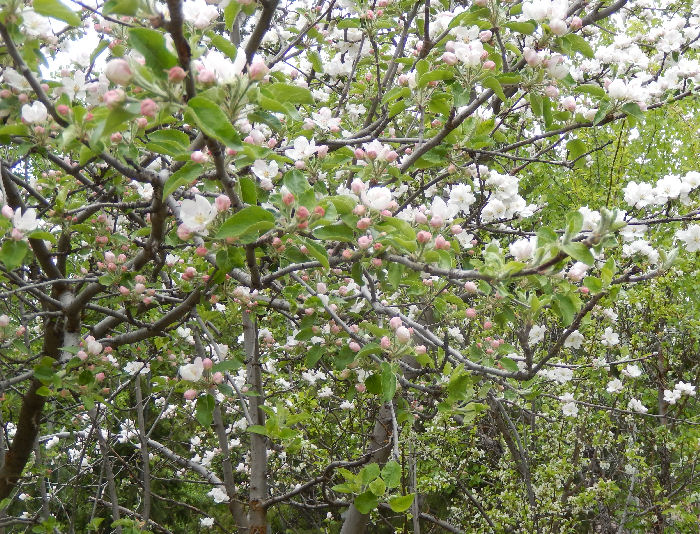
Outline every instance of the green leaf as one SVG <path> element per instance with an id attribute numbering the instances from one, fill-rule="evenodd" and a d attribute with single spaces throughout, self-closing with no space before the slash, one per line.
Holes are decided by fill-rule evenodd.
<path id="1" fill-rule="evenodd" d="M 237 16 L 240 11 L 242 4 L 234 1 L 229 3 L 224 10 L 224 16 L 226 28 L 230 29 L 232 26 Z"/>
<path id="2" fill-rule="evenodd" d="M 591 59 L 594 57 L 594 52 L 587 40 L 580 35 L 574 33 L 570 33 L 561 38 L 566 41 L 570 48 L 575 51 L 581 53 L 585 57 Z"/>
<path id="3" fill-rule="evenodd" d="M 316 50 L 307 51 L 307 56 L 312 66 L 315 71 L 321 73 L 324 71 L 323 64 L 320 54 Z"/>
<path id="4" fill-rule="evenodd" d="M 566 216 L 567 226 L 566 230 L 565 241 L 569 240 L 576 236 L 581 230 L 583 226 L 583 215 L 578 211 L 570 211 Z"/>
<path id="5" fill-rule="evenodd" d="M 426 87 L 429 83 L 433 81 L 446 80 L 452 79 L 454 75 L 453 71 L 449 69 L 437 69 L 435 70 L 429 71 L 419 77 L 417 84 L 418 87 Z"/>
<path id="6" fill-rule="evenodd" d="M 311 187 L 303 173 L 299 170 L 293 169 L 284 174 L 283 183 L 289 190 L 293 194 L 298 197 Z"/>
<path id="7" fill-rule="evenodd" d="M 51 391 L 48 387 L 44 386 L 40 386 L 36 391 L 36 394 L 40 396 L 46 397 L 51 395 Z"/>
<path id="8" fill-rule="evenodd" d="M 578 242 L 571 242 L 562 246 L 563 251 L 574 259 L 582 262 L 590 266 L 594 265 L 594 258 L 587 246 L 582 243 Z"/>
<path id="9" fill-rule="evenodd" d="M 396 391 L 397 382 L 395 374 L 390 365 L 386 362 L 382 362 L 381 367 L 381 378 L 382 398 L 383 402 L 390 402 L 393 398 Z"/>
<path id="10" fill-rule="evenodd" d="M 314 100 L 312 94 L 308 89 L 294 85 L 283 83 L 274 83 L 265 88 L 278 102 L 283 103 L 314 105 Z"/>
<path id="11" fill-rule="evenodd" d="M 268 435 L 268 431 L 266 427 L 261 425 L 250 425 L 252 426 L 248 426 L 246 430 L 249 432 L 262 435 Z"/>
<path id="12" fill-rule="evenodd" d="M 215 405 L 215 400 L 210 394 L 198 397 L 196 404 L 196 417 L 200 424 L 204 426 L 210 426 L 213 421 L 213 412 Z"/>
<path id="13" fill-rule="evenodd" d="M 149 141 L 146 145 L 146 149 L 159 153 L 171 156 L 177 156 L 188 151 L 189 145 L 189 138 L 185 133 L 178 130 L 170 129 L 159 130 L 149 134 Z"/>
<path id="14" fill-rule="evenodd" d="M 263 208 L 256 206 L 249 206 L 236 213 L 224 222 L 216 235 L 217 239 L 233 237 L 239 237 L 251 232 L 261 233 L 274 227 L 275 219 L 273 214 Z"/>
<path id="15" fill-rule="evenodd" d="M 355 497 L 354 504 L 358 511 L 362 514 L 367 514 L 369 513 L 378 506 L 378 499 L 371 491 L 367 491 Z"/>
<path id="16" fill-rule="evenodd" d="M 516 372 L 519 370 L 518 366 L 516 362 L 510 358 L 506 357 L 503 357 L 498 360 L 502 367 L 506 370 L 512 372 Z"/>
<path id="17" fill-rule="evenodd" d="M 567 295 L 555 294 L 555 300 L 556 308 L 558 312 L 564 326 L 570 325 L 574 318 L 575 310 L 576 312 L 574 305 Z"/>
<path id="18" fill-rule="evenodd" d="M 543 115 L 543 108 L 542 97 L 535 93 L 530 93 L 529 98 L 531 108 L 534 115 L 540 117 Z"/>
<path id="19" fill-rule="evenodd" d="M 600 105 L 593 120 L 593 125 L 598 125 L 606 118 L 608 111 L 611 107 L 611 103 L 608 101 L 603 101 Z"/>
<path id="20" fill-rule="evenodd" d="M 414 498 L 414 493 L 402 496 L 392 497 L 388 502 L 389 505 L 393 512 L 399 513 L 403 512 L 407 510 L 412 506 Z"/>
<path id="21" fill-rule="evenodd" d="M 230 40 L 227 39 L 220 35 L 213 32 L 207 32 L 207 36 L 211 39 L 212 44 L 219 50 L 228 56 L 231 60 L 235 60 L 238 52 L 236 46 L 232 44 Z"/>
<path id="22" fill-rule="evenodd" d="M 310 239 L 306 238 L 299 238 L 302 243 L 306 246 L 309 254 L 321 263 L 322 266 L 327 269 L 330 267 L 327 252 L 324 246 Z"/>
<path id="23" fill-rule="evenodd" d="M 380 497 L 385 493 L 386 489 L 386 483 L 380 478 L 378 478 L 369 484 L 369 489 L 372 493 L 378 497 Z"/>
<path id="24" fill-rule="evenodd" d="M 602 290 L 603 282 L 598 277 L 586 276 L 583 281 L 583 285 L 588 288 L 592 292 L 596 293 Z"/>
<path id="25" fill-rule="evenodd" d="M 180 187 L 190 184 L 194 180 L 202 173 L 203 166 L 200 164 L 196 164 L 189 162 L 184 166 L 170 176 L 165 183 L 163 193 L 163 198 L 167 198 L 167 196 L 171 194 Z"/>
<path id="26" fill-rule="evenodd" d="M 401 481 L 401 467 L 396 461 L 392 460 L 385 464 L 381 472 L 381 476 L 384 481 L 389 488 L 395 488 L 399 486 Z"/>
<path id="27" fill-rule="evenodd" d="M 100 141 L 118 130 L 122 129 L 123 124 L 139 115 L 138 104 L 134 106 L 124 106 L 111 109 L 104 120 L 100 121 L 94 130 L 90 138 L 90 144 L 93 150 L 100 152 L 97 146 Z M 89 151 L 89 157 L 93 157 L 94 151 Z M 88 147 L 83 146 L 82 149 L 89 150 Z"/>
<path id="28" fill-rule="evenodd" d="M 604 98 L 606 95 L 605 90 L 601 87 L 597 85 L 593 84 L 585 84 L 574 87 L 573 92 L 587 94 L 599 98 Z"/>
<path id="29" fill-rule="evenodd" d="M 645 116 L 638 104 L 634 102 L 628 102 L 622 106 L 622 111 L 626 114 L 635 118 L 641 122 Z"/>
<path id="30" fill-rule="evenodd" d="M 566 147 L 569 153 L 569 160 L 575 160 L 587 152 L 587 147 L 585 143 L 579 139 L 573 139 L 567 142 Z"/>
<path id="31" fill-rule="evenodd" d="M 23 260 L 29 249 L 28 244 L 24 241 L 5 240 L 0 251 L 0 260 L 10 271 L 22 265 Z"/>
<path id="32" fill-rule="evenodd" d="M 481 81 L 482 85 L 492 90 L 502 101 L 506 101 L 506 97 L 504 93 L 501 84 L 494 76 L 490 76 Z"/>
<path id="33" fill-rule="evenodd" d="M 137 14 L 139 6 L 139 0 L 108 0 L 102 8 L 103 15 L 114 14 L 132 16 Z"/>
<path id="34" fill-rule="evenodd" d="M 242 362 L 236 359 L 228 360 L 221 361 L 213 365 L 211 369 L 212 373 L 218 372 L 233 371 L 238 369 L 242 366 Z"/>
<path id="35" fill-rule="evenodd" d="M 72 26 L 81 26 L 81 20 L 77 13 L 76 13 L 57 0 L 34 0 L 32 7 L 35 12 L 42 15 L 63 21 Z"/>
<path id="36" fill-rule="evenodd" d="M 530 22 L 509 22 L 504 25 L 508 28 L 518 33 L 530 35 L 536 30 L 536 25 Z"/>
<path id="37" fill-rule="evenodd" d="M 177 58 L 168 49 L 166 43 L 164 34 L 156 30 L 139 27 L 134 27 L 129 29 L 129 42 L 131 46 L 144 56 L 145 64 L 156 77 L 165 78 L 169 69 L 177 65 Z"/>
<path id="38" fill-rule="evenodd" d="M 241 197 L 243 201 L 247 204 L 257 204 L 257 188 L 255 183 L 252 179 L 245 177 L 239 178 L 239 183 L 241 190 Z"/>
<path id="39" fill-rule="evenodd" d="M 395 100 L 408 97 L 412 94 L 410 88 L 406 87 L 401 87 L 397 86 L 388 91 L 382 98 L 382 104 L 386 104 Z"/>
<path id="40" fill-rule="evenodd" d="M 230 148 L 237 150 L 241 149 L 241 142 L 239 137 L 230 120 L 223 111 L 220 106 L 207 98 L 203 96 L 198 96 L 188 100 L 188 106 L 194 116 L 198 126 L 204 134 L 220 141 Z"/>
<path id="41" fill-rule="evenodd" d="M 342 223 L 318 227 L 312 231 L 313 235 L 317 238 L 326 241 L 331 241 L 352 242 L 354 239 L 353 231 L 346 225 Z"/>
<path id="42" fill-rule="evenodd" d="M 306 367 L 310 368 L 314 367 L 319 360 L 320 360 L 323 355 L 324 349 L 321 345 L 313 345 L 309 350 L 306 355 L 305 359 L 305 363 Z"/>

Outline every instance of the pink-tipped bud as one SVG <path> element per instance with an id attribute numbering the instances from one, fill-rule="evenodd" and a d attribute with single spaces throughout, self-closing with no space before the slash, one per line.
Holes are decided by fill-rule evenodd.
<path id="1" fill-rule="evenodd" d="M 390 319 L 389 324 L 391 328 L 395 330 L 400 327 L 403 323 L 401 318 L 396 316 Z"/>
<path id="2" fill-rule="evenodd" d="M 67 105 L 63 104 L 61 104 L 56 107 L 57 112 L 62 115 L 66 115 L 69 113 L 70 109 Z"/>
<path id="3" fill-rule="evenodd" d="M 263 60 L 259 58 L 255 58 L 249 68 L 248 73 L 251 80 L 259 81 L 263 79 L 269 73 L 269 69 Z"/>
<path id="4" fill-rule="evenodd" d="M 221 194 L 217 196 L 215 200 L 215 204 L 217 211 L 222 212 L 227 211 L 231 206 L 231 202 L 230 198 L 226 195 Z"/>
<path id="5" fill-rule="evenodd" d="M 372 220 L 367 217 L 365 217 L 360 219 L 357 223 L 357 228 L 361 230 L 365 230 L 369 228 L 372 224 Z"/>
<path id="6" fill-rule="evenodd" d="M 450 243 L 441 235 L 438 235 L 435 240 L 435 248 L 439 249 L 440 250 L 449 250 L 451 247 Z"/>
<path id="7" fill-rule="evenodd" d="M 451 66 L 456 64 L 458 63 L 458 59 L 456 55 L 452 52 L 445 52 L 442 56 L 441 58 L 444 63 Z"/>
<path id="8" fill-rule="evenodd" d="M 213 366 L 213 361 L 209 358 L 204 358 L 202 361 L 202 363 L 203 369 L 208 370 L 210 370 Z"/>
<path id="9" fill-rule="evenodd" d="M 291 193 L 285 193 L 282 198 L 284 204 L 288 206 L 291 206 L 294 202 L 295 198 L 293 194 Z"/>
<path id="10" fill-rule="evenodd" d="M 429 242 L 432 238 L 432 234 L 429 232 L 423 230 L 418 232 L 416 238 L 418 242 L 419 243 L 424 244 Z"/>
<path id="11" fill-rule="evenodd" d="M 358 352 L 361 350 L 361 346 L 356 342 L 355 341 L 351 341 L 348 346 L 349 346 L 350 350 L 354 352 Z"/>
<path id="12" fill-rule="evenodd" d="M 158 109 L 158 104 L 153 100 L 148 98 L 141 101 L 140 110 L 141 114 L 147 117 L 154 117 Z"/>
<path id="13" fill-rule="evenodd" d="M 583 26 L 583 22 L 581 18 L 577 16 L 574 16 L 571 21 L 570 23 L 570 27 L 571 31 L 575 31 L 579 30 Z"/>
<path id="14" fill-rule="evenodd" d="M 184 241 L 188 240 L 192 237 L 193 233 L 185 224 L 180 224 L 177 229 L 177 234 L 178 238 Z"/>
<path id="15" fill-rule="evenodd" d="M 123 59 L 115 59 L 108 62 L 105 69 L 105 75 L 109 80 L 117 85 L 125 86 L 131 81 L 133 74 L 127 61 Z"/>
<path id="16" fill-rule="evenodd" d="M 386 350 L 390 348 L 391 346 L 391 342 L 389 338 L 390 337 L 384 336 L 381 339 L 380 344 L 382 348 Z"/>
<path id="17" fill-rule="evenodd" d="M 491 30 L 484 30 L 479 33 L 479 38 L 482 42 L 486 42 L 490 41 L 493 36 L 493 34 Z"/>
<path id="18" fill-rule="evenodd" d="M 117 132 L 114 132 L 110 137 L 111 142 L 116 143 L 121 143 L 123 139 L 123 137 L 121 133 Z"/>
<path id="19" fill-rule="evenodd" d="M 208 158 L 206 154 L 204 152 L 197 150 L 198 151 L 193 151 L 190 155 L 190 159 L 195 163 L 204 163 L 206 162 Z"/>
<path id="20" fill-rule="evenodd" d="M 8 205 L 4 205 L 1 210 L 2 215 L 6 218 L 10 219 L 14 216 L 14 212 L 13 208 Z"/>
<path id="21" fill-rule="evenodd" d="M 483 62 L 483 68 L 486 70 L 494 70 L 496 66 L 495 62 L 490 60 Z"/>
<path id="22" fill-rule="evenodd" d="M 173 66 L 168 72 L 168 78 L 170 82 L 174 83 L 178 83 L 184 80 L 187 74 L 185 70 L 179 66 Z"/>
<path id="23" fill-rule="evenodd" d="M 439 228 L 443 226 L 444 222 L 441 216 L 432 216 L 430 222 L 430 226 L 434 227 L 435 228 Z"/>
<path id="24" fill-rule="evenodd" d="M 477 314 L 476 310 L 473 308 L 468 308 L 465 312 L 466 317 L 471 319 L 476 318 Z"/>
<path id="25" fill-rule="evenodd" d="M 183 397 L 187 400 L 194 400 L 197 396 L 197 391 L 193 389 L 189 389 L 184 392 Z"/>
<path id="26" fill-rule="evenodd" d="M 464 288 L 467 292 L 471 293 L 475 293 L 478 289 L 477 284 L 472 281 L 468 281 L 464 284 Z"/>

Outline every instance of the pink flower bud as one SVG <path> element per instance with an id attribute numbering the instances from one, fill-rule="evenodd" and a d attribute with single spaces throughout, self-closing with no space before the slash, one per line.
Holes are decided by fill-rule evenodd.
<path id="1" fill-rule="evenodd" d="M 121 142 L 123 139 L 122 133 L 116 132 L 110 136 L 110 140 L 114 143 L 121 143 Z"/>
<path id="2" fill-rule="evenodd" d="M 261 80 L 269 73 L 269 69 L 263 60 L 259 58 L 255 58 L 249 68 L 248 73 L 251 80 L 257 81 Z"/>
<path id="3" fill-rule="evenodd" d="M 454 53 L 450 52 L 446 52 L 442 55 L 441 59 L 444 63 L 451 66 L 457 64 L 458 60 L 457 56 Z"/>
<path id="4" fill-rule="evenodd" d="M 141 114 L 147 117 L 154 117 L 158 108 L 158 106 L 154 100 L 148 98 L 141 101 L 140 110 Z"/>
<path id="5" fill-rule="evenodd" d="M 117 107 L 122 104 L 125 100 L 126 96 L 123 90 L 119 89 L 115 89 L 106 92 L 103 96 L 103 101 L 108 108 L 113 109 Z"/>
<path id="6" fill-rule="evenodd" d="M 474 318 L 477 316 L 477 313 L 475 309 L 473 308 L 468 308 L 465 312 L 466 317 L 469 318 L 473 319 Z"/>
<path id="7" fill-rule="evenodd" d="M 186 71 L 179 66 L 173 66 L 168 72 L 168 78 L 170 82 L 177 83 L 183 81 L 186 77 Z"/>
<path id="8" fill-rule="evenodd" d="M 369 228 L 372 224 L 372 220 L 367 217 L 365 217 L 360 219 L 357 223 L 357 228 L 361 230 L 365 230 Z"/>
<path id="9" fill-rule="evenodd" d="M 189 389 L 184 392 L 183 397 L 187 400 L 194 400 L 197 396 L 197 391 L 193 389 Z"/>
<path id="10" fill-rule="evenodd" d="M 358 240 L 358 246 L 362 249 L 366 249 L 372 244 L 373 238 L 370 236 L 368 236 L 364 235 L 366 236 L 361 236 Z"/>
<path id="11" fill-rule="evenodd" d="M 117 85 L 125 86 L 131 81 L 133 74 L 127 61 L 123 59 L 115 59 L 108 62 L 105 69 L 105 75 L 109 80 Z"/>
<path id="12" fill-rule="evenodd" d="M 81 350 L 77 352 L 76 355 L 81 361 L 83 361 L 87 360 L 88 356 L 88 355 L 85 351 Z"/>
<path id="13" fill-rule="evenodd" d="M 212 376 L 212 381 L 216 384 L 221 384 L 223 381 L 224 377 L 223 373 L 216 371 Z"/>
<path id="14" fill-rule="evenodd" d="M 422 230 L 417 233 L 417 237 L 416 238 L 418 242 L 422 244 L 427 243 L 432 239 L 432 234 L 429 232 Z"/>
<path id="15" fill-rule="evenodd" d="M 559 92 L 558 88 L 552 85 L 550 85 L 545 88 L 545 95 L 550 98 L 554 99 L 558 98 L 559 94 Z"/>
<path id="16" fill-rule="evenodd" d="M 350 259 L 353 255 L 353 251 L 350 249 L 344 249 L 342 253 L 342 257 L 346 259 Z"/>
<path id="17" fill-rule="evenodd" d="M 391 328 L 395 330 L 401 326 L 403 325 L 402 321 L 400 317 L 395 316 L 390 319 L 389 324 Z"/>
<path id="18" fill-rule="evenodd" d="M 217 196 L 215 200 L 215 204 L 217 211 L 222 212 L 226 211 L 230 208 L 231 204 L 230 198 L 226 195 L 221 194 Z"/>
<path id="19" fill-rule="evenodd" d="M 570 27 L 571 31 L 576 31 L 582 28 L 583 22 L 581 18 L 577 16 L 574 16 L 571 21 L 570 23 Z"/>
<path id="20" fill-rule="evenodd" d="M 328 145 L 320 145 L 318 148 L 316 153 L 318 158 L 325 158 L 328 153 L 329 149 Z"/>
<path id="21" fill-rule="evenodd" d="M 487 320 L 487 321 L 484 322 L 483 327 L 485 329 L 489 329 L 493 326 L 492 322 Z"/>
<path id="22" fill-rule="evenodd" d="M 304 220 L 308 218 L 310 214 L 309 210 L 304 206 L 301 206 L 296 210 L 295 215 L 299 220 Z"/>
<path id="23" fill-rule="evenodd" d="M 464 288 L 467 292 L 472 293 L 476 292 L 478 288 L 477 287 L 476 283 L 472 281 L 468 281 L 464 284 Z"/>
<path id="24" fill-rule="evenodd" d="M 142 129 L 146 127 L 148 123 L 148 120 L 144 117 L 138 117 L 135 121 L 136 124 L 139 129 Z"/>
<path id="25" fill-rule="evenodd" d="M 402 343 L 406 343 L 410 340 L 411 336 L 411 333 L 408 328 L 407 328 L 403 326 L 398 327 L 395 332 L 397 340 Z"/>
<path id="26" fill-rule="evenodd" d="M 430 222 L 430 226 L 437 228 L 443 226 L 444 222 L 441 216 L 432 216 Z"/>
<path id="27" fill-rule="evenodd" d="M 354 157 L 359 160 L 360 159 L 364 159 L 365 155 L 365 154 L 364 150 L 360 148 L 356 148 L 354 151 Z"/>
<path id="28" fill-rule="evenodd" d="M 353 210 L 353 213 L 358 216 L 361 216 L 365 214 L 367 210 L 366 206 L 365 206 L 361 204 L 357 204 Z"/>
<path id="29" fill-rule="evenodd" d="M 4 205 L 1 210 L 2 215 L 6 218 L 10 219 L 14 216 L 14 212 L 13 208 L 8 205 Z"/>
<path id="30" fill-rule="evenodd" d="M 440 250 L 449 250 L 451 247 L 450 243 L 441 235 L 438 235 L 435 240 L 435 248 L 439 249 Z"/>
<path id="31" fill-rule="evenodd" d="M 62 115 L 66 115 L 69 113 L 70 109 L 67 105 L 63 104 L 61 104 L 56 107 L 57 112 Z"/>
<path id="32" fill-rule="evenodd" d="M 390 348 L 391 346 L 391 342 L 389 338 L 390 337 L 384 336 L 381 339 L 380 344 L 382 348 L 386 350 Z"/>
<path id="33" fill-rule="evenodd" d="M 348 346 L 349 346 L 350 350 L 354 352 L 359 352 L 361 349 L 360 345 L 356 342 L 355 341 L 351 341 Z"/>
<path id="34" fill-rule="evenodd" d="M 496 66 L 495 62 L 490 60 L 483 62 L 483 68 L 486 70 L 494 70 Z"/>
<path id="35" fill-rule="evenodd" d="M 491 30 L 484 30 L 479 33 L 479 38 L 482 42 L 486 42 L 490 41 L 493 36 L 493 34 Z"/>
<path id="36" fill-rule="evenodd" d="M 203 69 L 197 74 L 197 79 L 200 83 L 205 84 L 210 84 L 216 82 L 216 76 L 215 72 L 207 69 Z"/>
<path id="37" fill-rule="evenodd" d="M 202 365 L 205 370 L 210 370 L 213 366 L 213 361 L 209 358 L 204 358 L 202 361 Z"/>
<path id="38" fill-rule="evenodd" d="M 129 288 L 126 287 L 122 285 L 122 286 L 119 287 L 119 291 L 122 296 L 127 296 L 131 293 L 130 292 Z"/>
<path id="39" fill-rule="evenodd" d="M 184 241 L 188 240 L 192 237 L 193 233 L 185 224 L 180 224 L 177 229 L 177 234 L 178 238 Z"/>
<path id="40" fill-rule="evenodd" d="M 292 205 L 293 204 L 295 199 L 293 194 L 291 193 L 287 193 L 283 195 L 282 199 L 284 204 L 288 206 Z"/>
<path id="41" fill-rule="evenodd" d="M 190 156 L 190 158 L 193 162 L 198 163 L 205 163 L 208 159 L 206 153 L 205 155 L 202 151 L 196 150 L 198 151 L 193 151 Z"/>

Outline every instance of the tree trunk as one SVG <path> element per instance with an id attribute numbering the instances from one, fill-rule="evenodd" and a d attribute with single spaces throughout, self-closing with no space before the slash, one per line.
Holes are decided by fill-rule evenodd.
<path id="1" fill-rule="evenodd" d="M 367 452 L 371 454 L 367 463 L 376 463 L 381 466 L 385 464 L 388 459 L 391 450 L 392 430 L 392 410 L 390 404 L 386 403 L 380 408 Z M 342 527 L 341 534 L 364 534 L 366 530 L 369 518 L 369 514 L 361 514 L 354 505 L 350 505 Z"/>
<path id="2" fill-rule="evenodd" d="M 267 523 L 266 510 L 263 504 L 267 496 L 267 445 L 265 436 L 255 433 L 250 433 L 250 483 L 248 520 L 249 534 L 267 534 Z M 261 408 L 264 404 L 264 396 L 257 338 L 257 327 L 255 319 L 251 319 L 249 312 L 245 310 L 242 313 L 244 336 L 244 344 L 247 366 L 247 380 L 257 395 L 250 397 L 250 411 L 253 424 L 264 426 L 265 422 L 265 414 Z"/>

